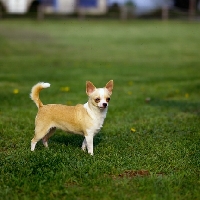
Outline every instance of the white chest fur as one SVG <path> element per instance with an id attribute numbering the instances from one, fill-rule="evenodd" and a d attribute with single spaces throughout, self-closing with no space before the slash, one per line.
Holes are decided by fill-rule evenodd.
<path id="1" fill-rule="evenodd" d="M 107 108 L 106 108 L 102 110 L 100 110 L 100 109 L 96 107 L 92 109 L 89 106 L 87 102 L 85 105 L 84 103 L 84 107 L 87 111 L 91 118 L 92 118 L 93 122 L 92 124 L 94 124 L 87 130 L 88 132 L 88 134 L 92 134 L 94 135 L 99 132 L 99 131 L 103 125 L 104 120 L 106 117 L 107 112 Z"/>

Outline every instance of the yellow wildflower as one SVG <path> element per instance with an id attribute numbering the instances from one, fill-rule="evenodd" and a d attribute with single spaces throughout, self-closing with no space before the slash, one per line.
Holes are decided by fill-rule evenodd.
<path id="1" fill-rule="evenodd" d="M 70 88 L 67 86 L 65 87 L 61 87 L 60 90 L 64 92 L 69 92 Z"/>
<path id="2" fill-rule="evenodd" d="M 133 81 L 129 81 L 128 84 L 130 86 L 134 85 L 133 84 Z"/>
<path id="3" fill-rule="evenodd" d="M 136 132 L 136 129 L 135 128 L 131 128 L 132 133 L 133 132 Z"/>
<path id="4" fill-rule="evenodd" d="M 71 101 L 67 101 L 66 103 L 69 107 L 70 105 L 71 107 L 72 103 Z"/>
<path id="5" fill-rule="evenodd" d="M 19 92 L 19 90 L 18 89 L 14 89 L 13 92 L 14 94 L 18 94 Z"/>
<path id="6" fill-rule="evenodd" d="M 185 98 L 189 98 L 189 94 L 187 92 L 185 95 Z"/>

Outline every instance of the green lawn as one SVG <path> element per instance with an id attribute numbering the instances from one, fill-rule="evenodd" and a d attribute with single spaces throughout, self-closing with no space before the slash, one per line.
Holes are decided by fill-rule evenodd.
<path id="1" fill-rule="evenodd" d="M 48 20 L 41 22 L 25 19 L 5 19 L 0 22 L 0 199 L 5 200 L 17 199 L 22 200 L 62 199 L 77 200 L 111 200 L 140 199 L 144 200 L 177 199 L 193 200 L 200 199 L 200 39 L 200 22 L 191 23 L 182 21 L 163 22 L 159 21 L 131 21 L 123 22 L 117 21 L 87 20 L 83 21 L 73 20 Z M 49 142 L 49 149 L 45 149 L 40 141 L 37 145 L 34 153 L 30 151 L 30 142 L 34 133 L 34 120 L 38 109 L 29 97 L 31 87 L 39 81 L 51 82 L 51 87 L 42 91 L 41 96 L 43 103 L 58 103 L 72 105 L 86 102 L 85 85 L 86 80 L 90 80 L 98 87 L 103 87 L 110 79 L 114 79 L 114 89 L 106 120 L 103 128 L 95 138 L 94 157 L 81 151 L 83 136 L 68 134 L 58 130 Z M 64 91 L 64 87 L 68 87 L 69 91 Z"/>

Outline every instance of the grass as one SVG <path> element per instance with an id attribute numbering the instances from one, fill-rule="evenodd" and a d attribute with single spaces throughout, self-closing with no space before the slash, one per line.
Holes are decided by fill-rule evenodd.
<path id="1" fill-rule="evenodd" d="M 200 112 L 200 65 L 199 58 L 200 28 L 199 23 L 191 23 L 179 21 L 164 22 L 156 21 L 129 21 L 125 22 L 93 20 L 78 21 L 74 20 L 47 20 L 43 22 L 38 22 L 24 19 L 18 20 L 9 19 L 0 21 L 0 147 L 0 199 L 33 199 L 37 200 L 48 199 L 141 199 L 200 199 L 200 176 L 200 126 L 199 122 Z M 66 134 L 58 129 L 49 142 L 50 149 L 45 149 L 41 143 L 37 144 L 35 152 L 30 152 L 30 142 L 34 133 L 34 120 L 37 110 L 35 104 L 30 100 L 29 95 L 32 86 L 39 81 L 51 82 L 51 87 L 41 92 L 42 103 L 59 103 L 73 105 L 86 102 L 85 81 L 90 80 L 98 87 L 104 86 L 110 79 L 114 80 L 114 90 L 107 117 L 103 128 L 95 138 L 94 157 L 81 151 L 82 136 Z M 64 91 L 63 87 L 68 87 L 69 91 Z"/>

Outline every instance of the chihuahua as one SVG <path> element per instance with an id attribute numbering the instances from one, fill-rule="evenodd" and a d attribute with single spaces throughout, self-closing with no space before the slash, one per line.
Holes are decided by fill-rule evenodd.
<path id="1" fill-rule="evenodd" d="M 102 126 L 107 113 L 108 107 L 108 102 L 110 101 L 110 97 L 112 93 L 113 87 L 113 80 L 110 80 L 104 88 L 96 88 L 91 81 L 86 81 L 86 93 L 88 96 L 88 102 L 84 104 L 79 104 L 75 106 L 69 106 L 58 104 L 51 104 L 43 105 L 39 97 L 39 93 L 42 89 L 50 87 L 50 84 L 41 82 L 32 87 L 30 97 L 35 103 L 38 108 L 38 112 L 35 121 L 35 133 L 34 137 L 31 141 L 31 151 L 34 151 L 36 145 L 38 141 L 42 139 L 44 146 L 48 148 L 48 140 L 53 134 L 57 128 L 64 130 L 64 131 L 82 135 L 85 137 L 81 147 L 85 151 L 87 147 L 87 149 L 89 154 L 93 155 L 93 138 L 99 131 Z"/>

